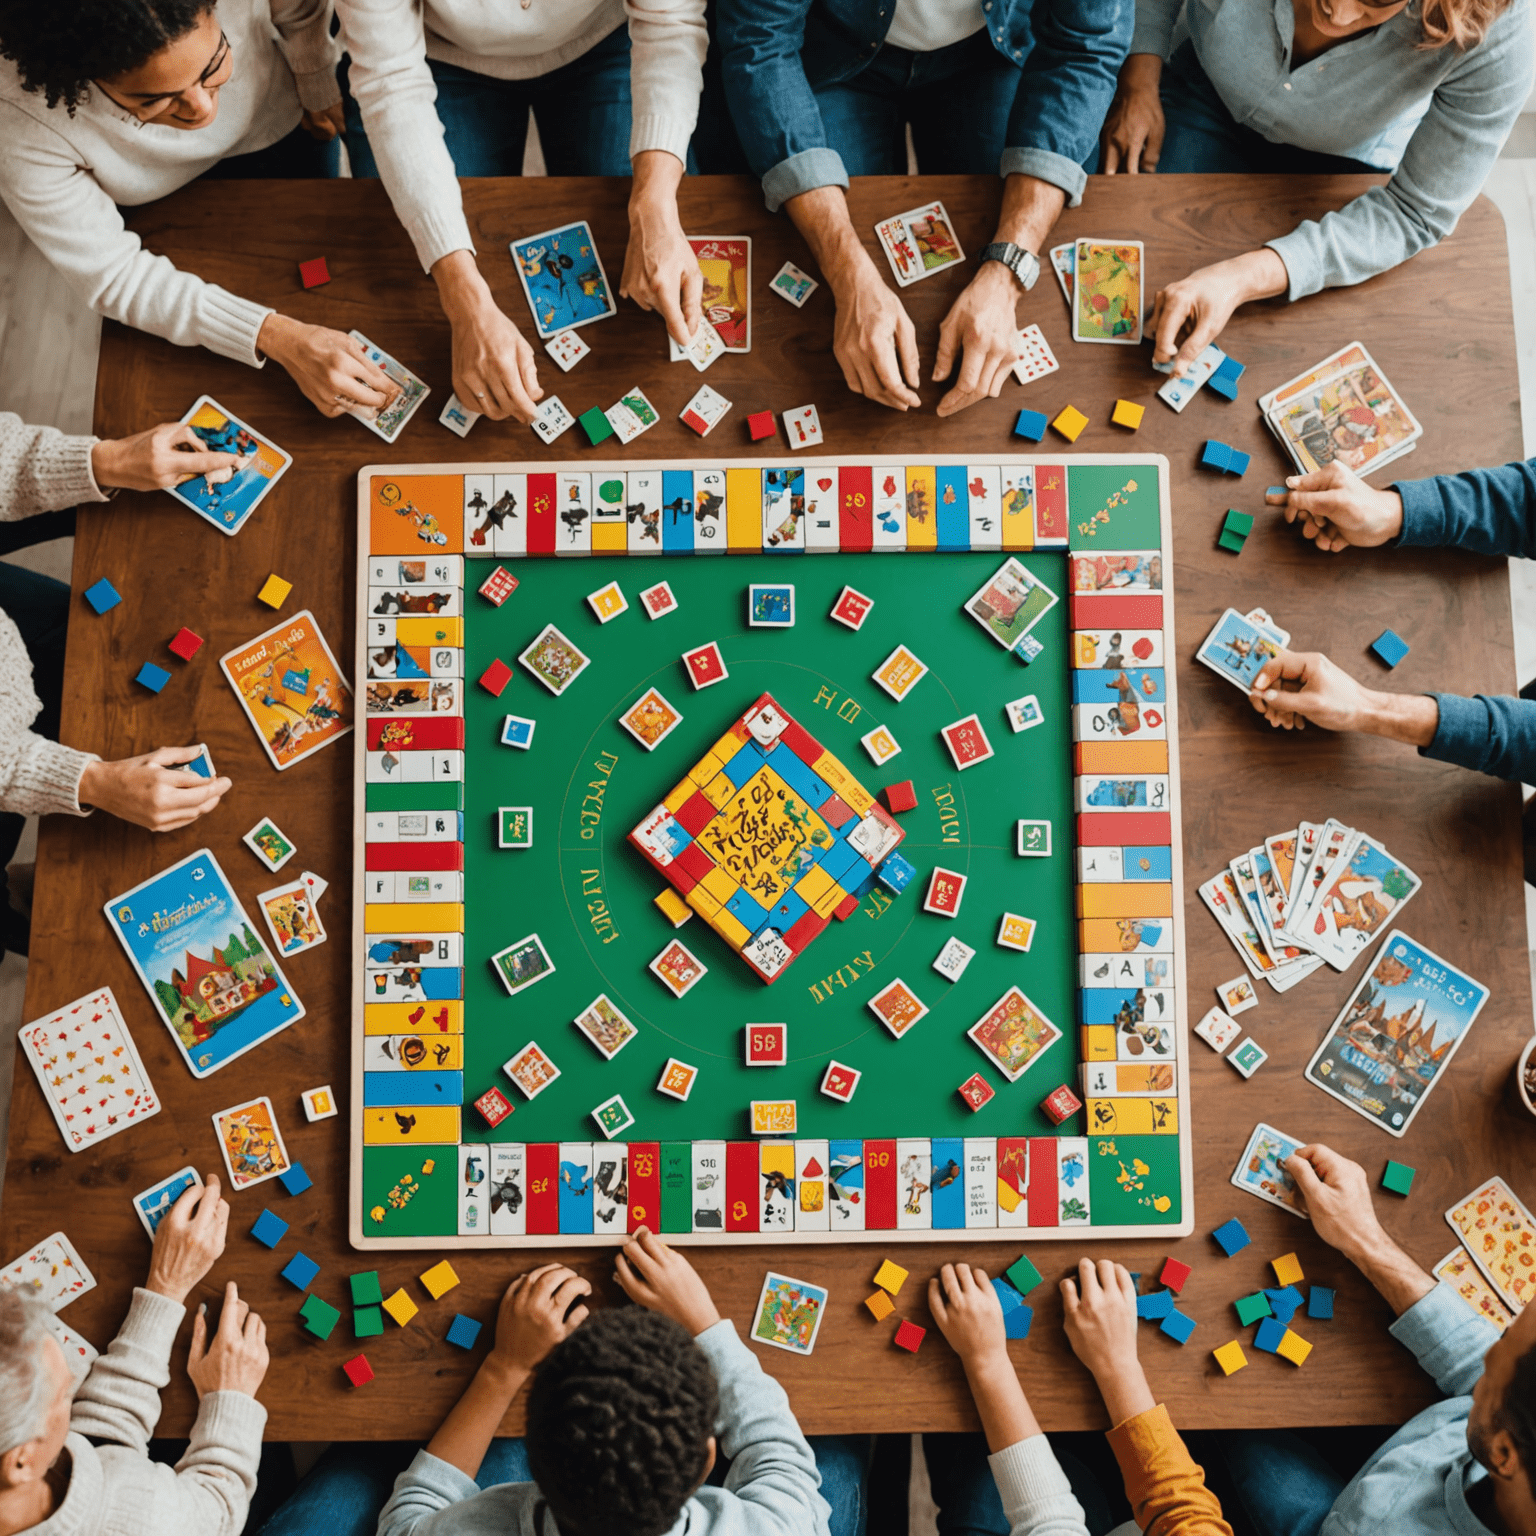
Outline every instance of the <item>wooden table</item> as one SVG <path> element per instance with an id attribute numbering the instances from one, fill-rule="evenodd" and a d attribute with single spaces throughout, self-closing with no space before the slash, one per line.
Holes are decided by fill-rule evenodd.
<path id="1" fill-rule="evenodd" d="M 1509 693 L 1515 685 L 1505 562 L 1439 551 L 1319 554 L 1281 521 L 1263 516 L 1240 558 L 1213 542 L 1228 503 L 1256 511 L 1283 464 L 1252 403 L 1258 394 L 1357 337 L 1367 344 L 1427 427 L 1404 472 L 1413 477 L 1518 457 L 1520 422 L 1503 226 L 1481 198 L 1445 244 L 1364 287 L 1241 312 L 1223 340 L 1249 368 L 1235 405 L 1206 394 L 1177 416 L 1158 402 L 1145 350 L 1071 345 L 1065 308 L 1048 269 L 1020 315 L 1041 325 L 1063 364 L 1060 376 L 939 422 L 931 383 L 921 411 L 902 416 L 847 393 L 831 351 L 831 292 L 824 287 L 798 312 L 766 289 L 784 258 L 814 270 L 805 246 L 746 179 L 694 179 L 681 192 L 685 228 L 754 237 L 754 352 L 718 362 L 708 381 L 736 404 L 712 442 L 746 454 L 745 414 L 817 402 L 830 451 L 931 450 L 975 459 L 1017 445 L 1008 432 L 1017 409 L 1074 403 L 1092 418 L 1079 450 L 1157 449 L 1174 464 L 1191 1011 L 1241 965 L 1194 892 L 1197 884 L 1265 834 L 1330 814 L 1373 831 L 1425 878 L 1406 927 L 1493 988 L 1491 1001 L 1431 1102 L 1401 1145 L 1303 1082 L 1300 1072 L 1359 974 L 1323 971 L 1249 1016 L 1271 1060 L 1247 1083 L 1192 1036 L 1198 1232 L 1174 1247 L 1196 1269 L 1182 1303 L 1201 1325 L 1190 1348 L 1142 1331 L 1151 1382 L 1183 1426 L 1372 1422 L 1412 1415 L 1436 1396 L 1431 1382 L 1387 1335 L 1388 1308 L 1306 1224 L 1230 1189 L 1227 1178 L 1260 1117 L 1358 1156 L 1375 1178 L 1390 1154 L 1420 1170 L 1411 1200 L 1377 1196 L 1386 1226 L 1427 1266 L 1454 1246 L 1441 1212 L 1482 1178 L 1499 1171 L 1536 1204 L 1536 1127 L 1514 1100 L 1511 1067 L 1532 1025 L 1515 788 L 1371 739 L 1273 733 L 1192 654 L 1223 607 L 1265 604 L 1294 635 L 1373 683 L 1383 678 L 1364 648 L 1389 623 L 1414 646 L 1390 686 Z M 146 244 L 190 270 L 305 319 L 364 331 L 426 377 L 435 393 L 393 451 L 349 419 L 322 420 L 274 364 L 261 372 L 108 324 L 103 339 L 95 425 L 110 437 L 178 416 L 207 390 L 294 454 L 295 466 L 237 539 L 226 539 L 156 495 L 127 495 L 80 518 L 76 589 L 108 575 L 126 600 L 104 618 L 78 603 L 69 639 L 64 738 L 117 759 L 167 743 L 205 741 L 235 787 L 208 822 L 160 839 L 102 816 L 44 821 L 26 1009 L 31 1019 L 103 982 L 114 986 L 166 1109 L 138 1130 L 71 1157 L 26 1067 L 15 1073 L 0 1249 L 7 1256 L 64 1227 L 101 1281 L 64 1319 L 104 1348 L 149 1257 L 129 1197 L 180 1164 L 218 1165 L 209 1115 L 251 1093 L 270 1093 L 316 1189 L 298 1201 L 263 1189 L 235 1197 L 229 1249 L 201 1290 L 211 1300 L 230 1276 L 268 1319 L 274 1362 L 263 1392 L 273 1438 L 426 1437 L 469 1378 L 470 1360 L 440 1342 L 445 1317 L 390 1333 L 370 1349 L 379 1379 L 354 1393 L 338 1368 L 356 1349 L 344 1326 L 323 1346 L 299 1331 L 297 1294 L 246 1232 L 270 1199 L 341 1295 L 343 1274 L 368 1266 L 345 1243 L 345 1120 L 305 1125 L 298 1091 L 348 1079 L 351 743 L 275 775 L 215 663 L 270 623 L 254 595 L 270 570 L 296 583 L 287 609 L 310 608 L 345 655 L 354 615 L 354 473 L 365 461 L 553 458 L 525 426 L 483 420 L 465 444 L 434 421 L 450 386 L 449 330 L 377 181 L 243 188 L 239 239 L 231 239 L 225 188 L 193 186 L 134 217 Z M 191 1081 L 101 915 L 102 902 L 207 843 L 248 902 L 268 883 L 237 840 L 264 814 L 296 837 L 302 863 L 331 879 L 326 921 L 337 941 L 290 965 L 309 1017 L 224 1073 Z M 747 1319 L 767 1266 L 827 1282 L 835 1299 L 812 1362 L 762 1350 L 763 1365 L 784 1381 L 806 1431 L 953 1429 L 976 1423 L 958 1363 L 936 1331 L 916 1357 L 891 1350 L 863 1313 L 872 1249 L 691 1249 L 725 1314 Z M 1056 237 L 1111 234 L 1146 241 L 1148 289 L 1342 204 L 1367 178 L 1098 177 Z M 483 269 L 506 312 L 529 330 L 508 239 L 587 215 L 616 287 L 623 260 L 627 182 L 535 180 L 465 184 Z M 675 417 L 700 380 L 667 362 L 660 321 L 623 302 L 593 358 L 566 380 L 540 353 L 541 378 L 579 412 L 639 381 L 662 412 L 645 450 L 697 457 L 699 444 Z M 1208 1351 L 1238 1333 L 1229 1302 L 1269 1280 L 1267 1259 L 1294 1248 L 1311 1279 L 1339 1287 L 1337 1320 L 1303 1327 L 1316 1344 L 1299 1391 L 1286 1363 L 1261 1356 L 1232 1381 L 1221 1378 Z M 1079 1255 L 1074 1243 L 1030 1243 L 1044 1271 L 1031 1340 L 1012 1346 L 1038 1414 L 1053 1429 L 1103 1426 L 1102 1405 L 1064 1340 L 1054 1282 Z M 994 178 L 857 183 L 851 211 L 878 266 L 875 219 L 942 194 L 968 252 L 990 239 L 1000 190 Z M 927 1322 L 921 1291 L 938 1263 L 968 1257 L 998 1270 L 1018 1253 L 1016 1240 L 902 1249 L 914 1272 L 907 1309 Z M 458 1253 L 457 1309 L 490 1321 L 501 1288 L 523 1260 Z M 970 265 L 905 291 L 925 366 Z M 1213 434 L 1255 455 L 1241 483 L 1196 467 L 1200 443 Z M 185 1433 L 195 1404 L 178 1356 L 161 1431 Z M 1238 1259 L 1222 1259 L 1206 1233 L 1237 1213 L 1255 1239 Z M 185 622 L 209 641 L 190 666 L 165 657 L 164 643 Z M 1134 441 L 1107 422 L 1117 395 L 1150 407 Z M 1117 1244 L 1112 1257 L 1155 1273 L 1165 1249 L 1153 1242 Z M 404 1253 L 380 1263 L 386 1293 L 427 1266 Z M 131 682 L 149 657 L 174 671 L 158 698 Z M 585 1255 L 570 1260 L 612 1302 L 611 1263 Z M 322 253 L 331 285 L 303 293 L 296 262 Z"/>

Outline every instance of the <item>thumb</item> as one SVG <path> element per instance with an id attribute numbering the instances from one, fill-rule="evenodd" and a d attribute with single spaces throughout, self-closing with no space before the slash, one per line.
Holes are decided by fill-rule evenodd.
<path id="1" fill-rule="evenodd" d="M 955 339 L 958 329 L 953 313 L 950 314 L 941 327 L 936 357 L 932 376 L 934 383 L 946 380 L 949 376 L 954 362 L 957 350 Z"/>
<path id="2" fill-rule="evenodd" d="M 1283 1165 L 1304 1197 L 1310 1197 L 1313 1193 L 1326 1187 L 1317 1174 L 1310 1161 L 1294 1153 Z"/>
<path id="3" fill-rule="evenodd" d="M 915 392 L 921 384 L 920 367 L 913 323 L 903 308 L 896 331 L 897 349 L 905 382 Z"/>

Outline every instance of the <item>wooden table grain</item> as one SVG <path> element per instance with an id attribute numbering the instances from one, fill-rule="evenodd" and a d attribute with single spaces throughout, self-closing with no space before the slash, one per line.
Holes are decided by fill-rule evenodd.
<path id="1" fill-rule="evenodd" d="M 871 457 L 918 450 L 974 460 L 1019 446 L 1008 434 L 1017 409 L 1075 404 L 1091 418 L 1078 450 L 1164 452 L 1173 465 L 1191 1011 L 1199 1013 L 1241 965 L 1194 892 L 1198 883 L 1265 834 L 1331 814 L 1380 836 L 1425 879 L 1405 927 L 1493 989 L 1487 1008 L 1409 1136 L 1397 1143 L 1302 1081 L 1302 1068 L 1359 974 L 1323 971 L 1245 1017 L 1270 1059 L 1250 1082 L 1192 1038 L 1197 1232 L 1171 1249 L 1195 1268 L 1182 1302 L 1199 1327 L 1185 1348 L 1147 1328 L 1140 1344 L 1152 1384 L 1182 1426 L 1373 1423 L 1406 1418 L 1435 1398 L 1434 1386 L 1387 1333 L 1388 1307 L 1305 1223 L 1233 1191 L 1227 1179 L 1259 1118 L 1359 1157 L 1374 1179 L 1390 1155 L 1419 1169 L 1411 1198 L 1377 1195 L 1385 1226 L 1427 1265 L 1454 1246 L 1441 1212 L 1482 1178 L 1500 1172 L 1536 1204 L 1536 1127 L 1512 1096 L 1512 1066 L 1532 1027 L 1515 788 L 1371 739 L 1272 732 L 1192 654 L 1222 608 L 1265 604 L 1303 648 L 1321 647 L 1357 676 L 1403 690 L 1509 693 L 1516 686 L 1505 562 L 1452 552 L 1384 550 L 1324 557 L 1267 514 L 1237 558 L 1214 544 L 1227 505 L 1256 512 L 1284 465 L 1253 404 L 1257 395 L 1353 339 L 1364 341 L 1425 423 L 1424 439 L 1399 472 L 1413 477 L 1516 458 L 1522 444 L 1504 234 L 1495 208 L 1480 198 L 1444 244 L 1360 288 L 1245 309 L 1222 340 L 1248 366 L 1236 404 L 1204 394 L 1179 416 L 1160 405 L 1145 349 L 1072 346 L 1062 299 L 1048 269 L 1019 312 L 1042 325 L 1062 372 L 940 422 L 929 382 L 919 411 L 899 415 L 848 393 L 831 350 L 833 298 L 825 285 L 798 311 L 766 287 L 785 258 L 816 272 L 805 246 L 746 179 L 687 180 L 680 196 L 685 228 L 754 238 L 754 351 L 718 361 L 707 381 L 735 403 L 709 448 L 745 455 L 747 413 L 817 403 L 829 452 Z M 340 1303 L 346 1273 L 372 1267 L 345 1242 L 346 1118 L 306 1125 L 299 1090 L 348 1080 L 351 743 L 274 774 L 215 661 L 270 623 L 254 594 L 273 570 L 295 582 L 286 612 L 308 607 L 344 655 L 354 618 L 354 472 L 369 460 L 551 459 L 527 427 L 483 420 L 464 444 L 434 420 L 450 388 L 450 331 L 377 182 L 245 185 L 238 234 L 232 239 L 225 186 L 194 186 L 133 216 L 146 245 L 207 278 L 304 319 L 364 332 L 426 377 L 435 392 L 392 451 L 350 419 L 322 420 L 274 363 L 262 372 L 107 324 L 103 338 L 95 428 L 118 436 L 179 415 L 206 390 L 294 454 L 294 467 L 237 537 L 228 540 L 157 495 L 126 494 L 79 520 L 63 738 L 116 759 L 164 744 L 204 741 L 235 786 L 213 818 L 160 839 L 101 815 L 43 823 L 26 1010 L 31 1019 L 105 982 L 116 989 L 166 1109 L 142 1127 L 77 1155 L 67 1154 L 29 1070 L 15 1072 L 0 1246 L 9 1256 L 62 1226 L 100 1279 L 63 1319 L 104 1348 L 149 1257 L 129 1196 L 181 1164 L 218 1165 L 209 1115 L 249 1094 L 270 1093 L 315 1189 L 296 1201 L 271 1186 L 235 1196 L 228 1251 L 198 1293 L 211 1302 L 229 1277 L 268 1319 L 274 1362 L 263 1390 L 273 1439 L 426 1437 L 467 1381 L 474 1359 L 441 1342 L 453 1310 L 491 1321 L 501 1287 L 531 1258 L 454 1253 L 461 1289 L 367 1348 L 378 1379 L 354 1392 L 339 1368 L 359 1348 L 344 1325 L 323 1345 L 300 1332 L 297 1295 L 247 1230 L 270 1202 L 322 1269 L 319 1292 Z M 302 1023 L 203 1083 L 190 1079 L 101 915 L 101 903 L 206 843 L 248 903 L 267 882 L 238 838 L 267 814 L 297 840 L 298 862 L 331 880 L 325 917 L 336 940 L 288 966 L 309 1013 Z M 762 1351 L 809 1432 L 964 1428 L 976 1422 L 958 1363 L 935 1329 L 916 1357 L 895 1350 L 863 1311 L 874 1249 L 691 1249 L 723 1312 L 745 1323 L 769 1266 L 829 1284 L 833 1300 L 812 1360 Z M 1239 252 L 1347 200 L 1368 178 L 1097 177 L 1056 233 L 1144 240 L 1148 292 L 1201 263 Z M 585 215 L 617 287 L 626 235 L 624 181 L 529 180 L 464 184 L 483 270 L 504 309 L 530 331 L 507 241 Z M 578 413 L 640 382 L 662 414 L 645 453 L 701 455 L 678 413 L 700 379 L 668 363 L 660 321 L 624 302 L 569 377 L 539 354 L 542 381 Z M 1104 1426 L 1098 1395 L 1064 1343 L 1056 1282 L 1083 1250 L 1155 1273 L 1166 1249 L 1157 1242 L 1027 1244 L 1043 1271 L 1032 1338 L 1011 1348 L 1043 1424 L 1061 1429 Z M 1335 1321 L 1300 1325 L 1316 1346 L 1299 1382 L 1271 1356 L 1227 1381 L 1208 1352 L 1239 1333 L 1230 1301 L 1268 1281 L 1268 1258 L 1294 1249 L 1309 1278 L 1339 1288 Z M 968 252 L 989 240 L 1001 190 L 995 178 L 857 181 L 849 198 L 855 223 L 882 273 L 876 218 L 942 195 Z M 927 1279 L 944 1260 L 967 1258 L 999 1271 L 1020 1249 L 1017 1239 L 902 1249 L 912 1272 L 902 1309 L 925 1325 Z M 929 372 L 940 324 L 971 263 L 903 292 Z M 182 1331 L 161 1432 L 184 1433 L 194 1412 Z M 1196 467 L 1209 435 L 1253 453 L 1240 482 Z M 1414 648 L 1388 679 L 1365 648 L 1389 624 Z M 1207 1233 L 1236 1213 L 1255 1240 L 1237 1259 L 1222 1258 Z M 165 657 L 165 642 L 185 623 L 208 640 L 190 665 Z M 105 575 L 126 600 L 98 618 L 77 594 Z M 427 1266 L 404 1253 L 379 1260 L 386 1293 Z M 144 659 L 169 665 L 173 681 L 155 698 L 131 682 Z M 610 1259 L 565 1255 L 613 1303 Z M 1136 436 L 1108 424 L 1120 396 L 1149 406 Z M 323 253 L 333 281 L 303 292 L 296 263 Z"/>

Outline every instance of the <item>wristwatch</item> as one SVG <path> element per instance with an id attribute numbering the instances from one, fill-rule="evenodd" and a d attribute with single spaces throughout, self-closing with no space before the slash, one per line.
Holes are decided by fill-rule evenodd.
<path id="1" fill-rule="evenodd" d="M 1026 292 L 1031 289 L 1039 278 L 1040 262 L 1035 253 L 1009 242 L 994 242 L 983 248 L 979 258 L 980 262 L 997 261 L 1010 270 Z"/>

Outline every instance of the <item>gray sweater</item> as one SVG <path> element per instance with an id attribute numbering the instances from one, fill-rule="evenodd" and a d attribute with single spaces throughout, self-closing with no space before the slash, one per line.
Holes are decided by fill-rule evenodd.
<path id="1" fill-rule="evenodd" d="M 0 611 L 0 810 L 22 814 L 49 813 L 88 814 L 78 801 L 79 781 L 87 763 L 97 756 L 48 740 L 29 729 L 42 707 L 32 684 L 32 664 L 15 622 Z M 14 413 L 0 412 L 0 520 L 9 521 L 107 498 L 96 483 L 90 463 L 96 437 L 66 436 L 53 428 L 26 425 Z"/>
<path id="2" fill-rule="evenodd" d="M 160 1416 L 159 1391 L 169 1382 L 169 1358 L 185 1307 L 155 1293 L 136 1287 L 126 1321 L 107 1351 L 97 1359 L 75 1398 L 66 1450 L 70 1465 L 69 1485 L 55 1513 L 25 1536 L 240 1536 L 255 1487 L 266 1411 L 252 1396 L 232 1391 L 212 1392 L 202 1399 L 186 1453 L 174 1468 L 148 1459 L 148 1446 Z"/>

